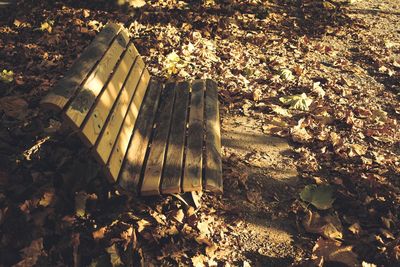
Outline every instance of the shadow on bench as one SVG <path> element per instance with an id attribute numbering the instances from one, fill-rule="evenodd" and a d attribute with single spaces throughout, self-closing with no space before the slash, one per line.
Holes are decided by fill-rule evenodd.
<path id="1" fill-rule="evenodd" d="M 222 174 L 220 129 L 217 84 L 211 80 L 197 80 L 163 84 L 149 74 L 141 57 L 129 38 L 128 33 L 122 26 L 110 23 L 97 35 L 95 39 L 86 49 L 64 77 L 41 102 L 42 108 L 54 110 L 60 113 L 66 125 L 76 131 L 81 139 L 91 150 L 95 158 L 103 167 L 104 175 L 122 191 L 129 194 L 152 195 L 207 190 L 222 193 Z"/>

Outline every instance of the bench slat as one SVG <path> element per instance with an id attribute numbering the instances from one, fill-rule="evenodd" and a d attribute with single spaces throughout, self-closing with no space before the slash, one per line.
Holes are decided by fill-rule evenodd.
<path id="1" fill-rule="evenodd" d="M 144 70 L 145 65 L 141 58 L 137 58 L 135 65 L 132 70 L 126 83 L 124 88 L 116 102 L 112 111 L 109 119 L 104 126 L 103 132 L 98 141 L 95 149 L 97 157 L 105 164 L 107 163 L 110 154 L 113 147 L 119 131 L 123 122 L 124 118 L 127 113 L 130 104 L 135 96 L 136 91 L 140 83 L 147 83 L 149 79 L 148 72 Z"/>
<path id="2" fill-rule="evenodd" d="M 89 73 L 103 56 L 109 47 L 112 41 L 122 28 L 121 26 L 113 23 L 108 23 L 103 29 L 95 38 L 93 42 L 85 49 L 77 61 L 72 66 L 63 79 L 62 79 L 54 86 L 49 94 L 41 101 L 41 105 L 43 108 L 52 109 L 59 111 L 63 109 L 71 98 L 80 87 L 80 86 Z"/>
<path id="3" fill-rule="evenodd" d="M 187 139 L 187 143 L 185 163 L 183 179 L 182 184 L 183 192 L 198 191 L 202 191 L 202 171 L 203 157 L 202 153 L 204 133 L 203 121 L 204 109 L 204 98 L 205 84 L 204 80 L 194 80 L 192 86 L 189 120 Z"/>
<path id="4" fill-rule="evenodd" d="M 150 78 L 150 73 L 146 70 L 142 73 L 142 77 L 134 96 L 133 100 L 129 108 L 128 113 L 125 119 L 117 140 L 114 147 L 109 160 L 108 167 L 111 174 L 114 179 L 114 183 L 117 180 L 120 169 L 133 131 L 139 112 L 141 106 L 147 89 Z"/>
<path id="5" fill-rule="evenodd" d="M 168 137 L 170 129 L 172 115 L 174 103 L 175 87 L 175 83 L 168 83 L 165 87 L 162 97 L 162 101 L 153 139 L 151 144 L 150 151 L 145 168 L 141 190 L 141 195 L 151 195 L 160 194 L 159 190 L 160 184 L 167 146 Z"/>
<path id="6" fill-rule="evenodd" d="M 71 103 L 66 112 L 65 118 L 72 127 L 79 128 L 84 120 L 99 94 L 108 80 L 121 55 L 127 46 L 129 39 L 126 31 L 122 30 L 112 44 L 107 52 L 83 85 L 81 90 Z"/>
<path id="7" fill-rule="evenodd" d="M 155 79 L 151 79 L 142 107 L 140 111 L 132 137 L 127 151 L 125 160 L 120 172 L 118 182 L 119 188 L 126 192 L 133 193 L 137 193 L 140 180 L 141 172 L 145 159 L 145 157 L 149 142 L 160 98 L 161 89 L 162 87 L 160 82 Z"/>
<path id="8" fill-rule="evenodd" d="M 105 89 L 100 93 L 99 98 L 96 105 L 92 111 L 92 112 L 88 114 L 86 122 L 83 127 L 82 131 L 84 139 L 92 146 L 94 145 L 96 141 L 102 130 L 107 118 L 111 111 L 117 97 L 123 88 L 128 74 L 138 53 L 136 49 L 132 43 L 127 50 L 119 64 L 112 78 Z"/>
<path id="9" fill-rule="evenodd" d="M 206 108 L 205 112 L 206 118 L 206 122 L 205 157 L 206 161 L 205 163 L 204 184 L 206 189 L 215 192 L 222 192 L 223 185 L 222 182 L 222 172 L 221 151 L 220 128 L 217 85 L 214 81 L 210 80 L 206 80 Z"/>
<path id="10" fill-rule="evenodd" d="M 165 161 L 161 187 L 161 191 L 163 194 L 174 193 L 179 193 L 180 189 L 182 173 L 186 132 L 187 114 L 189 102 L 189 94 L 190 86 L 189 82 L 181 82 L 177 84 L 175 91 L 175 102 L 171 124 L 170 128 L 171 128 L 169 136 L 167 153 Z"/>

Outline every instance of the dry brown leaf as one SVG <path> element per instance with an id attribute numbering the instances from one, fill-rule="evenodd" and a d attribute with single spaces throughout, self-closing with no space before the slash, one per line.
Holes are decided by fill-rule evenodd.
<path id="1" fill-rule="evenodd" d="M 342 226 L 339 218 L 335 215 L 329 215 L 322 217 L 316 212 L 309 211 L 303 221 L 303 226 L 307 232 L 320 234 L 325 237 L 329 239 L 342 239 L 343 236 L 342 231 Z"/>
<path id="2" fill-rule="evenodd" d="M 107 229 L 106 225 L 105 227 L 101 227 L 101 228 L 97 230 L 92 233 L 93 239 L 97 241 L 98 240 L 103 239 L 106 231 Z"/>
<path id="3" fill-rule="evenodd" d="M 46 207 L 50 205 L 54 202 L 55 198 L 54 188 L 44 193 L 43 197 L 40 200 L 38 204 L 44 207 Z"/>
<path id="4" fill-rule="evenodd" d="M 15 265 L 13 266 L 17 267 L 34 266 L 36 263 L 39 257 L 46 254 L 44 251 L 43 242 L 43 238 L 38 238 L 40 239 L 33 240 L 29 246 L 21 250 L 22 254 L 23 260 L 19 262 Z"/>
<path id="5" fill-rule="evenodd" d="M 10 96 L 6 97 L 0 98 L 0 111 L 2 111 L 8 116 L 14 118 L 21 119 L 25 118 L 27 114 L 28 104 L 24 99 L 12 96 Z"/>
<path id="6" fill-rule="evenodd" d="M 347 266 L 359 266 L 359 263 L 357 259 L 357 255 L 352 251 L 352 246 L 341 246 L 341 242 L 330 240 L 325 240 L 320 238 L 317 242 L 313 249 L 313 258 L 318 266 L 325 266 L 326 263 L 329 262 L 332 264 L 336 263 L 337 264 L 341 263 Z"/>

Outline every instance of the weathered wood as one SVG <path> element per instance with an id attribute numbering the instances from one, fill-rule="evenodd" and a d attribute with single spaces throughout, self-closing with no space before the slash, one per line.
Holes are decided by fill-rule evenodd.
<path id="1" fill-rule="evenodd" d="M 112 23 L 108 23 L 103 29 L 95 38 L 93 42 L 85 49 L 78 59 L 72 66 L 63 79 L 62 79 L 53 87 L 51 91 L 41 102 L 41 106 L 44 108 L 60 111 L 65 107 L 68 102 L 74 95 L 80 87 L 80 86 L 90 72 L 96 65 L 98 61 L 102 58 L 117 34 L 119 33 L 122 27 L 119 25 Z"/>
<path id="2" fill-rule="evenodd" d="M 148 73 L 144 68 L 144 63 L 140 57 L 138 57 L 132 70 L 129 76 L 125 86 L 113 108 L 108 120 L 104 126 L 104 129 L 101 136 L 100 136 L 95 148 L 96 154 L 100 161 L 106 164 L 117 137 L 123 121 L 128 110 L 130 104 L 135 96 L 138 85 L 141 84 L 146 85 L 150 77 Z"/>
<path id="3" fill-rule="evenodd" d="M 145 98 L 137 120 L 135 128 L 128 148 L 126 154 L 125 160 L 120 172 L 118 180 L 118 186 L 122 191 L 137 194 L 142 169 L 145 161 L 146 152 L 148 147 L 159 102 L 162 87 L 160 82 L 153 78 L 152 78 L 149 84 Z"/>
<path id="4" fill-rule="evenodd" d="M 172 193 L 179 193 L 180 189 L 182 173 L 184 153 L 186 130 L 187 116 L 189 100 L 189 94 L 190 86 L 189 82 L 181 82 L 177 84 L 175 92 L 175 102 L 173 114 L 170 128 L 171 128 L 168 141 L 168 148 L 165 161 L 161 187 L 161 191 L 163 194 Z"/>
<path id="5" fill-rule="evenodd" d="M 83 135 L 82 137 L 87 140 L 88 144 L 92 146 L 94 145 L 102 130 L 105 122 L 108 116 L 111 112 L 113 106 L 117 97 L 125 85 L 125 82 L 133 64 L 135 59 L 138 54 L 136 49 L 133 44 L 130 44 L 118 66 L 112 78 L 105 88 L 98 97 L 98 101 L 93 109 L 88 115 L 85 123 L 81 132 Z"/>
<path id="6" fill-rule="evenodd" d="M 65 114 L 65 118 L 72 127 L 79 128 L 84 120 L 89 111 L 92 107 L 97 97 L 108 80 L 121 55 L 127 46 L 129 39 L 126 31 L 122 30 L 113 42 L 99 63 L 95 68 L 83 85 L 81 90 L 71 103 L 68 108 Z"/>
<path id="7" fill-rule="evenodd" d="M 206 107 L 205 112 L 206 133 L 205 144 L 205 158 L 204 183 L 205 189 L 215 192 L 222 192 L 223 187 L 222 180 L 221 144 L 220 131 L 219 111 L 217 85 L 214 81 L 210 80 L 206 80 L 206 94 L 205 103 Z"/>
<path id="8" fill-rule="evenodd" d="M 175 84 L 169 83 L 165 87 L 162 99 L 160 110 L 154 135 L 151 145 L 149 155 L 146 163 L 141 190 L 141 195 L 154 195 L 160 193 L 159 189 L 160 185 L 167 147 L 168 137 L 170 129 L 174 103 L 175 89 Z"/>
<path id="9" fill-rule="evenodd" d="M 202 174 L 203 158 L 202 151 L 203 147 L 204 129 L 203 125 L 204 125 L 203 117 L 204 113 L 204 98 L 205 84 L 204 80 L 195 80 L 192 84 L 192 88 L 190 106 L 189 123 L 188 128 L 187 141 L 186 154 L 182 186 L 183 192 L 198 191 L 202 191 Z"/>
<path id="10" fill-rule="evenodd" d="M 142 75 L 143 77 L 140 82 L 138 86 L 133 99 L 131 103 L 127 114 L 125 118 L 117 140 L 114 147 L 109 160 L 108 166 L 110 173 L 114 180 L 114 182 L 117 180 L 120 169 L 125 156 L 126 151 L 139 113 L 140 108 L 142 104 L 144 96 L 148 87 L 150 76 L 146 69 Z"/>

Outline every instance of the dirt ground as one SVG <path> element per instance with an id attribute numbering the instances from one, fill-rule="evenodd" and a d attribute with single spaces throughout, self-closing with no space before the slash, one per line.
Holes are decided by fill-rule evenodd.
<path id="1" fill-rule="evenodd" d="M 116 5 L 111 1 L 18 1 L 15 8 L 0 12 L 0 266 L 318 266 L 400 266 L 400 103 L 400 0 L 331 0 L 264 1 L 258 0 L 182 1 L 169 0 L 151 1 L 139 9 Z M 39 101 L 63 75 L 108 20 L 122 23 L 128 28 L 151 73 L 164 79 L 212 78 L 219 83 L 224 189 L 222 197 L 207 193 L 140 198 L 121 195 L 107 183 L 93 159 L 74 134 L 59 130 L 61 121 L 57 116 L 39 110 Z M 315 197 L 318 202 L 323 198 L 330 204 L 323 208 L 299 195 L 309 186 L 329 188 L 331 195 Z M 293 102 L 293 95 L 302 99 Z"/>

